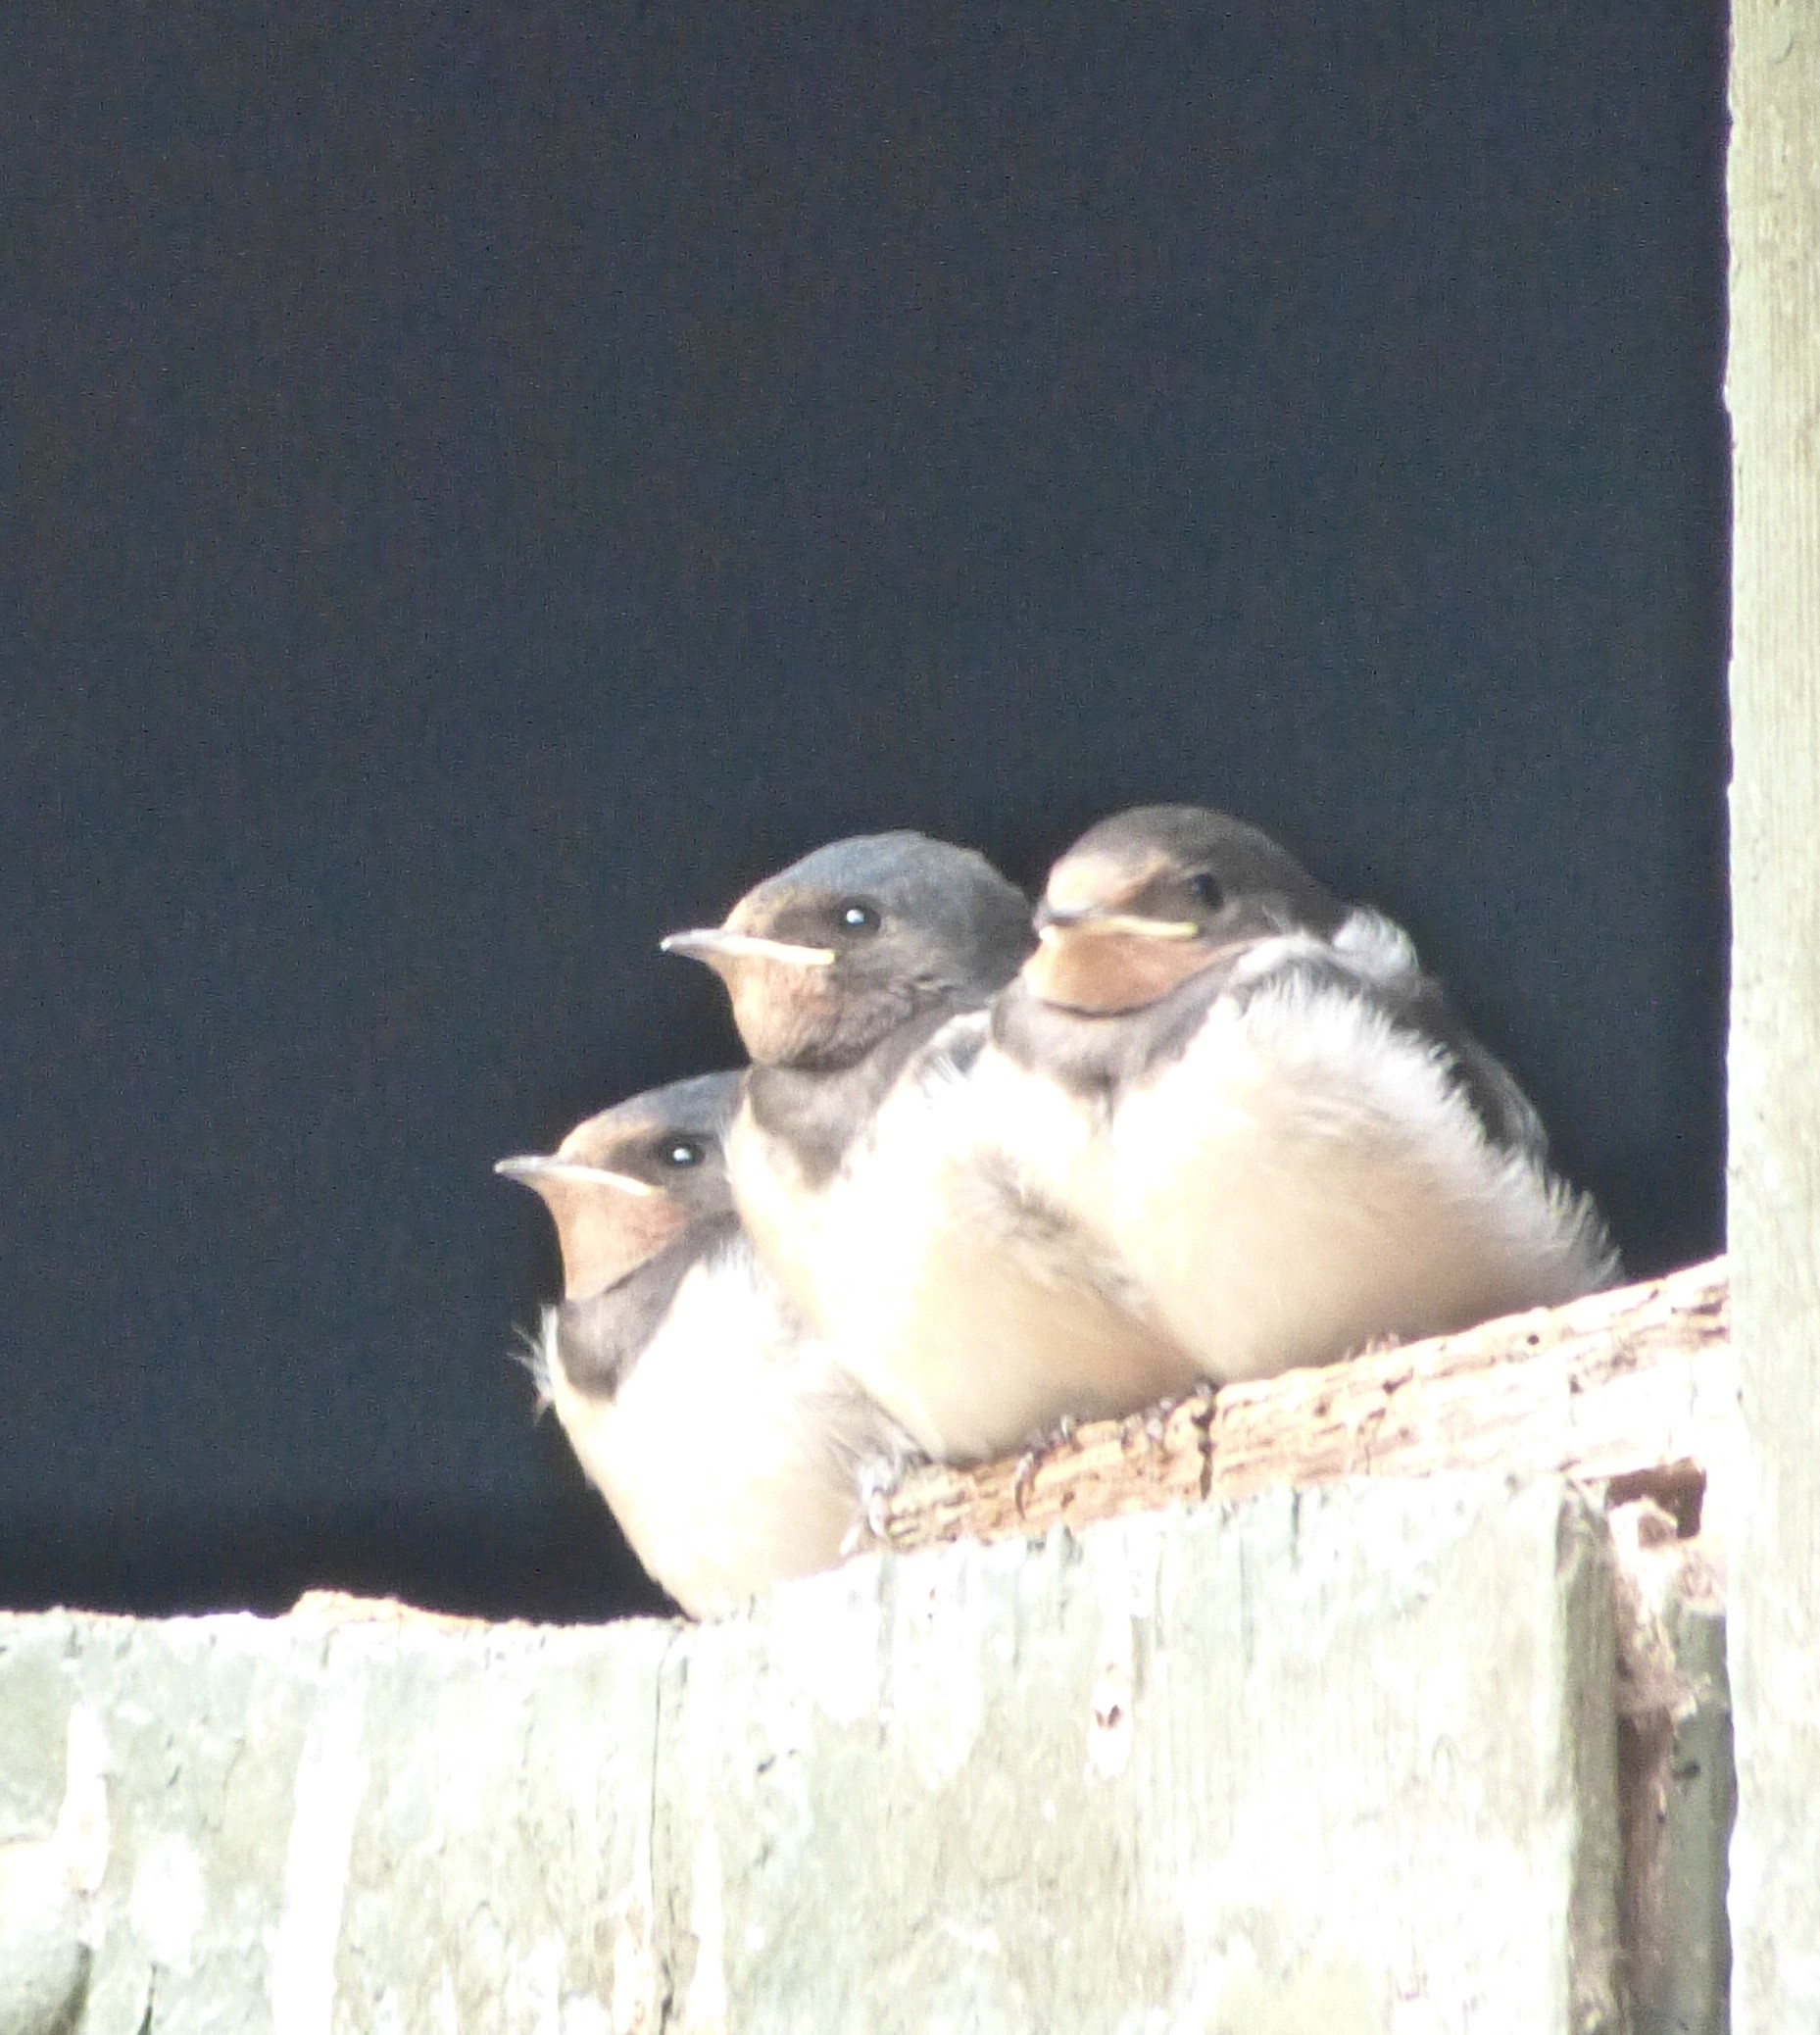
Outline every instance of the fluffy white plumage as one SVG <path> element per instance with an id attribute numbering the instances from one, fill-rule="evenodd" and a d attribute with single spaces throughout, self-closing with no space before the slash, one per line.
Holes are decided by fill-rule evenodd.
<path id="1" fill-rule="evenodd" d="M 904 1067 L 826 1183 L 810 1186 L 785 1142 L 762 1131 L 748 1107 L 735 1121 L 728 1164 L 743 1221 L 764 1260 L 836 1346 L 850 1371 L 928 1454 L 944 1461 L 982 1461 L 1020 1448 L 1059 1420 L 1122 1414 L 1190 1388 L 1195 1373 L 1150 1325 L 1096 1288 L 1094 1254 L 1084 1237 L 1059 1230 L 1052 1211 L 1020 1186 L 973 1084 L 974 1049 L 985 1035 L 985 1013 L 953 1018 Z"/>
<path id="2" fill-rule="evenodd" d="M 586 1472 L 603 1494 L 646 1568 L 693 1616 L 726 1613 L 775 1582 L 834 1566 L 861 1525 L 861 1476 L 895 1476 L 908 1453 L 902 1437 L 854 1389 L 822 1339 L 810 1333 L 758 1264 L 746 1239 L 737 1235 L 690 1267 L 652 1336 L 612 1397 L 576 1391 L 561 1360 L 558 1308 L 546 1308 L 533 1369 Z"/>
<path id="3" fill-rule="evenodd" d="M 1333 1360 L 1376 1338 L 1438 1334 L 1529 1306 L 1557 1304 L 1609 1281 L 1617 1264 L 1595 1208 L 1549 1171 L 1540 1142 L 1506 1145 L 1490 1136 L 1445 1047 L 1399 1018 L 1380 993 L 1418 977 L 1408 937 L 1379 914 L 1351 912 L 1330 940 L 1298 930 L 1247 950 L 1189 1042 L 1097 1106 L 996 1049 L 976 1068 L 977 1108 L 1029 1191 L 1052 1201 L 1123 1266 L 1143 1308 L 1210 1379 L 1227 1382 Z"/>

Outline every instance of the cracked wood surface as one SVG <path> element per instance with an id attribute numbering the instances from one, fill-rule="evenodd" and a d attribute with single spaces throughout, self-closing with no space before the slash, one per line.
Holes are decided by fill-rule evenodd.
<path id="1" fill-rule="evenodd" d="M 1490 2000 L 1522 2035 L 1616 2035 L 1623 1957 L 1612 1531 L 1583 1492 L 1547 1479 L 1512 1494 L 1478 1476 L 1356 1484 L 1115 1522 L 1082 1539 L 959 1545 L 786 1584 L 744 1614 L 694 1625 L 639 1620 L 593 1628 L 466 1624 L 332 1598 L 286 1617 L 109 1618 L 65 1612 L 0 1617 L 0 2031 L 232 2029 L 262 2035 L 461 2029 L 603 2035 L 921 2034 L 933 2025 L 1012 2031 L 1200 2027 L 1473 2035 Z M 1687 1677 L 1646 1626 L 1629 1682 L 1661 1712 Z"/>
<path id="2" fill-rule="evenodd" d="M 1130 1420 L 1087 1424 L 1033 1458 L 962 1470 L 934 1466 L 912 1471 L 884 1502 L 877 1524 L 883 1544 L 904 1551 L 967 1536 L 1027 1535 L 1186 1502 L 1243 1497 L 1271 1485 L 1313 1486 L 1360 1475 L 1410 1476 L 1450 1469 L 1504 1469 L 1515 1477 L 1558 1473 L 1609 1486 L 1613 1498 L 1652 1495 L 1694 1532 L 1706 1487 L 1729 1472 L 1737 1416 L 1725 1259 L 1551 1310 L 1533 1311 L 1463 1332 L 1221 1390 Z"/>

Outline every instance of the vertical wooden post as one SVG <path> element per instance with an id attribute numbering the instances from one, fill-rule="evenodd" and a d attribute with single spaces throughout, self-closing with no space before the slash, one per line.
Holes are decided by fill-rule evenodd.
<path id="1" fill-rule="evenodd" d="M 1730 1223 L 1735 1271 L 1735 1323 L 1750 1456 L 1732 1618 L 1740 1806 L 1733 1850 L 1734 2025 L 1739 2035 L 1820 2027 L 1820 0 L 1735 0 L 1731 84 L 1731 347 L 1726 390 L 1734 430 L 1733 854 L 1735 925 L 1730 1080 Z"/>

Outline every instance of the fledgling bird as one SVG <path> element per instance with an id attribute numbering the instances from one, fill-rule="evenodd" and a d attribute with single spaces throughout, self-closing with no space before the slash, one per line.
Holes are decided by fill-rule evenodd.
<path id="1" fill-rule="evenodd" d="M 699 1618 L 725 1613 L 775 1582 L 835 1565 L 860 1525 L 864 1480 L 894 1481 L 910 1452 L 902 1434 L 856 1386 L 760 1266 L 735 1213 L 725 1166 L 725 1139 L 739 1103 L 740 1076 L 718 1072 L 661 1087 L 584 1120 L 551 1156 L 501 1160 L 496 1170 L 537 1191 L 555 1218 L 564 1262 L 565 1301 L 545 1310 L 530 1361 L 541 1398 L 553 1407 L 586 1473 L 604 1495 L 642 1563 L 686 1611 Z"/>
<path id="2" fill-rule="evenodd" d="M 986 1035 L 986 1006 L 1032 947 L 1027 901 L 979 855 L 910 831 L 845 839 L 813 852 L 745 895 L 720 927 L 671 935 L 664 949 L 704 960 L 723 977 L 753 1066 L 728 1150 L 735 1197 L 754 1243 L 866 1389 L 932 1458 L 979 1462 L 1019 1449 L 1063 1418 L 1132 1413 L 1194 1382 L 1180 1353 L 1095 1283 L 1096 1260 L 1035 1197 L 1015 1191 L 970 1090 L 970 1069 Z"/>
<path id="3" fill-rule="evenodd" d="M 1129 1278 L 1134 1303 L 1219 1383 L 1336 1360 L 1374 1341 L 1444 1333 L 1530 1306 L 1557 1304 L 1611 1282 L 1617 1261 L 1596 1208 L 1550 1172 L 1540 1119 L 1509 1074 L 1464 1028 L 1401 929 L 1373 911 L 1343 906 L 1264 834 L 1227 816 L 1185 806 L 1128 811 L 1090 829 L 1054 868 L 1036 917 L 1040 945 L 994 1008 L 991 1044 L 975 1071 L 982 1102 L 1030 1186 L 1110 1252 Z"/>

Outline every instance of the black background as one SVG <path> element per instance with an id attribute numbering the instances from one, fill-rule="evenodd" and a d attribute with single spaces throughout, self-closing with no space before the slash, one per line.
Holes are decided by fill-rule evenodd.
<path id="1" fill-rule="evenodd" d="M 763 871 L 836 833 L 908 823 L 981 846 L 1026 883 L 1093 818 L 1158 797 L 1225 804 L 1276 832 L 1333 885 L 1399 915 L 1542 1105 L 1567 1166 L 1599 1191 L 1638 1272 L 1720 1244 L 1726 454 L 1721 405 L 1723 20 L 1717 8 L 934 7 L 242 5 L 13 10 L 5 25 L 7 460 L 0 909 L 7 943 L 0 1600 L 162 1608 L 282 1603 L 307 1582 L 340 1582 L 497 1613 L 596 1613 L 647 1597 L 507 1351 L 556 1272 L 539 1210 L 488 1170 L 623 1093 L 732 1056 L 713 983 L 654 951 L 664 929 L 710 919 Z"/>

